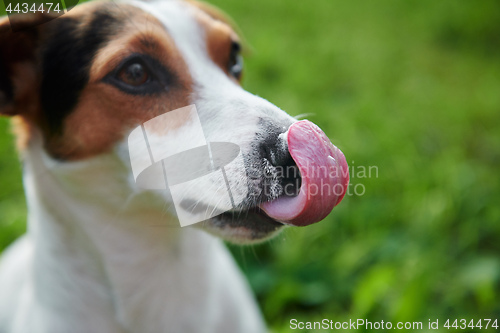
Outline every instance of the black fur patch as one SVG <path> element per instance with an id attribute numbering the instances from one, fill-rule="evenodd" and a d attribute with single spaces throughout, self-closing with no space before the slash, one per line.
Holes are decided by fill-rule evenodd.
<path id="1" fill-rule="evenodd" d="M 3 59 L 0 59 L 0 108 L 12 101 L 14 96 L 12 84 L 10 80 L 9 75 L 7 68 L 3 65 L 4 63 Z"/>
<path id="2" fill-rule="evenodd" d="M 81 25 L 77 19 L 62 17 L 50 22 L 53 26 L 53 33 L 43 49 L 41 57 L 42 63 L 41 103 L 45 119 L 45 125 L 50 135 L 61 134 L 63 122 L 66 117 L 75 107 L 82 90 L 89 80 L 89 72 L 92 61 L 97 51 L 111 38 L 118 28 L 118 21 L 107 6 L 98 10 L 92 14 L 93 18 L 89 24 Z"/>

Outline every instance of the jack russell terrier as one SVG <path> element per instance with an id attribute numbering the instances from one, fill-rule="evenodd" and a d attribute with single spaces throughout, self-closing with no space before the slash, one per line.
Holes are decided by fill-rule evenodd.
<path id="1" fill-rule="evenodd" d="M 208 333 L 265 332 L 266 328 L 250 289 L 220 238 L 237 243 L 252 243 L 271 238 L 285 225 L 302 226 L 321 221 L 344 196 L 349 179 L 345 157 L 317 126 L 306 120 L 298 121 L 271 103 L 247 92 L 239 84 L 242 71 L 240 39 L 227 18 L 210 6 L 193 1 L 164 0 L 158 1 L 93 2 L 80 5 L 63 15 L 47 22 L 48 14 L 20 14 L 13 32 L 6 17 L 0 20 L 0 114 L 12 116 L 23 165 L 23 176 L 28 208 L 28 233 L 3 253 L 0 269 L 0 333 L 118 333 L 201 332 Z M 176 221 L 170 191 L 139 188 L 133 175 L 128 140 L 133 131 L 154 118 L 166 114 L 174 115 L 146 129 L 151 134 L 166 133 L 182 144 L 190 137 L 178 132 L 189 120 L 180 109 L 194 104 L 207 142 L 230 142 L 238 146 L 244 167 L 225 167 L 224 179 L 236 193 L 246 193 L 231 208 L 197 224 L 183 228 L 171 221 Z M 194 204 L 208 209 L 223 200 L 221 191 L 210 190 L 211 177 L 205 185 L 212 193 Z M 291 176 L 277 171 L 285 167 L 298 172 Z"/>

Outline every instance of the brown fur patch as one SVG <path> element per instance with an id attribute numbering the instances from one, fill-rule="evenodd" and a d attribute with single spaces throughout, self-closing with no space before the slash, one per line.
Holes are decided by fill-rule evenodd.
<path id="1" fill-rule="evenodd" d="M 117 12 L 112 14 L 120 19 L 120 23 L 124 24 L 117 36 L 98 51 L 94 58 L 89 73 L 89 80 L 79 97 L 79 102 L 64 121 L 62 135 L 45 136 L 46 141 L 45 146 L 48 152 L 55 157 L 66 160 L 78 160 L 108 151 L 130 130 L 148 120 L 166 112 L 189 105 L 192 81 L 185 63 L 171 38 L 157 19 L 135 7 L 123 3 L 109 9 Z M 175 86 L 169 87 L 168 91 L 155 95 L 130 95 L 101 80 L 125 58 L 134 53 L 148 54 L 170 70 L 176 78 Z M 33 125 L 40 127 L 39 117 L 31 115 L 41 111 L 37 84 L 30 86 L 28 82 L 37 82 L 36 71 L 20 62 L 16 66 L 19 73 L 14 80 L 19 94 L 15 94 L 27 105 L 19 105 L 19 109 L 24 110 L 20 119 L 16 120 L 16 131 L 20 148 L 25 147 L 31 136 Z M 77 18 L 83 31 L 92 18 L 92 13 L 104 3 L 94 2 L 78 6 L 64 16 Z"/>
<path id="2" fill-rule="evenodd" d="M 13 32 L 10 27 L 10 23 L 8 17 L 4 17 L 0 19 L 0 64 L 4 76 L 0 80 L 4 80 L 1 87 L 5 89 L 10 86 L 12 89 L 12 96 L 8 96 L 8 92 L 0 91 L 0 115 L 14 116 L 12 122 L 12 128 L 17 140 L 17 146 L 19 150 L 25 149 L 34 132 L 34 124 L 37 123 L 39 107 L 39 96 L 37 92 L 39 87 L 38 74 L 35 62 L 36 55 L 37 41 L 40 32 L 43 28 L 38 24 L 47 20 L 47 15 L 37 14 L 23 14 L 18 17 L 17 21 L 18 25 L 26 25 L 26 30 L 18 32 Z M 36 29 L 27 29 L 34 26 L 36 26 Z"/>
<path id="3" fill-rule="evenodd" d="M 33 123 L 29 121 L 27 121 L 25 117 L 19 116 L 14 116 L 12 119 L 12 132 L 16 138 L 16 146 L 19 151 L 22 151 L 26 149 L 29 143 L 30 138 L 32 138 L 34 134 L 34 130 Z"/>
<path id="4" fill-rule="evenodd" d="M 239 30 L 229 17 L 216 8 L 210 5 L 196 1 L 188 0 L 187 2 L 195 8 L 195 17 L 198 22 L 204 29 L 206 36 L 206 42 L 208 51 L 211 58 L 231 79 L 238 81 L 228 74 L 228 66 L 231 48 L 233 42 L 241 43 L 241 39 L 235 31 Z"/>
<path id="5" fill-rule="evenodd" d="M 68 159 L 80 159 L 107 151 L 123 138 L 124 133 L 148 120 L 166 112 L 188 105 L 191 92 L 192 81 L 185 63 L 171 38 L 157 19 L 150 15 L 134 7 L 126 5 L 120 5 L 122 12 L 129 17 L 128 22 L 117 37 L 99 51 L 90 70 L 90 81 L 81 94 L 79 103 L 65 121 L 64 134 L 50 145 L 50 149 L 58 156 Z M 130 95 L 101 80 L 125 58 L 134 53 L 141 53 L 150 55 L 172 71 L 178 79 L 174 87 L 170 87 L 170 91 L 157 95 Z"/>
<path id="6" fill-rule="evenodd" d="M 19 113 L 19 111 L 27 107 L 32 99 L 33 88 L 36 88 L 36 69 L 34 64 L 36 43 L 38 32 L 34 31 L 11 32 L 8 18 L 5 17 L 0 20 L 0 76 L 0 87 L 7 90 L 11 86 L 13 96 L 8 96 L 7 91 L 1 91 L 0 110 L 0 114 L 9 115 L 14 115 Z M 42 15 L 27 15 L 23 20 L 36 23 L 41 19 Z"/>

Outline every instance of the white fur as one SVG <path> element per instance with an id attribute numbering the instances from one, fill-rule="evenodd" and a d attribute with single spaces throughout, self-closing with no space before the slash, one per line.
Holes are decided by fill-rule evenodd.
<path id="1" fill-rule="evenodd" d="M 16 333 L 141 332 L 261 332 L 265 329 L 248 287 L 221 241 L 197 229 L 168 227 L 169 219 L 158 207 L 164 204 L 155 194 L 145 192 L 130 196 L 131 191 L 122 161 L 111 154 L 82 162 L 57 164 L 44 154 L 41 145 L 29 146 L 25 158 L 24 180 L 29 210 L 29 232 L 4 255 L 0 275 L 0 332 Z"/>

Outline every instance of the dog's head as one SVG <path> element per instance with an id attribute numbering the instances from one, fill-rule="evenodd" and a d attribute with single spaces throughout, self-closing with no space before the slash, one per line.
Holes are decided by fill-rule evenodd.
<path id="1" fill-rule="evenodd" d="M 0 23 L 0 112 L 6 115 L 16 115 L 22 125 L 20 137 L 21 146 L 29 147 L 33 139 L 42 138 L 44 154 L 64 164 L 116 155 L 122 160 L 130 182 L 130 191 L 136 193 L 156 191 L 156 196 L 172 201 L 172 192 L 137 188 L 127 149 L 131 133 L 138 130 L 151 139 L 168 137 L 187 146 L 198 146 L 189 131 L 193 121 L 181 108 L 194 105 L 207 147 L 208 158 L 214 168 L 214 147 L 219 143 L 232 143 L 241 163 L 222 165 L 181 195 L 184 201 L 179 203 L 188 213 L 197 214 L 218 209 L 218 205 L 229 197 L 231 206 L 198 226 L 227 239 L 243 242 L 264 239 L 273 234 L 285 224 L 306 225 L 322 220 L 345 194 L 348 180 L 347 166 L 343 155 L 314 124 L 306 121 L 299 122 L 271 103 L 244 90 L 239 84 L 243 69 L 240 38 L 226 18 L 211 7 L 192 1 L 165 0 L 148 2 L 94 2 L 78 6 L 66 14 L 47 23 L 35 25 L 47 19 L 46 14 L 26 15 L 17 23 L 26 28 L 14 33 L 9 28 L 9 22 L 5 17 Z M 174 110 L 178 111 L 148 127 L 143 124 Z M 200 197 L 188 198 L 191 192 L 204 192 Z M 144 146 L 144 155 L 152 153 Z M 175 158 L 169 160 L 176 166 Z"/>

